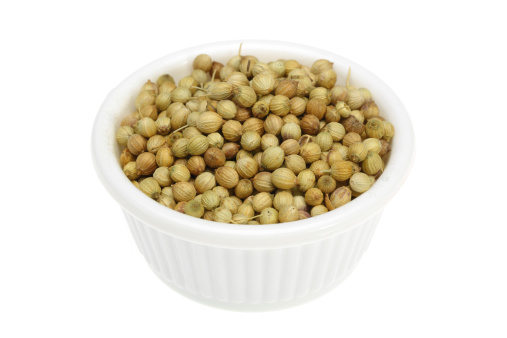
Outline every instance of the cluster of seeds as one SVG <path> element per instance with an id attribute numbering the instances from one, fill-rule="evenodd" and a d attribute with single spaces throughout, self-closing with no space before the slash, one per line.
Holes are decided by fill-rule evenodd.
<path id="1" fill-rule="evenodd" d="M 394 134 L 393 125 L 380 116 L 378 107 L 367 89 L 348 85 L 349 74 L 345 85 L 336 85 L 337 76 L 330 61 L 322 59 L 315 61 L 311 67 L 302 65 L 297 60 L 280 60 L 264 63 L 253 56 L 234 56 L 224 66 L 207 55 L 201 54 L 194 59 L 192 73 L 176 82 L 169 74 L 161 75 L 155 83 L 148 80 L 142 87 L 135 101 L 136 111 L 124 118 L 116 134 L 117 142 L 125 147 L 119 159 L 125 174 L 143 193 L 167 207 L 189 215 L 219 222 L 242 224 L 267 224 L 293 221 L 319 215 L 342 206 L 368 190 L 385 168 L 383 158 L 390 150 L 390 142 Z"/>

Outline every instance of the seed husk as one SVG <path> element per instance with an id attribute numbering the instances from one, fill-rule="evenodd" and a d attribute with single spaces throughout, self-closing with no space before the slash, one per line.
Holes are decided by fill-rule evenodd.
<path id="1" fill-rule="evenodd" d="M 218 113 L 207 111 L 202 113 L 200 117 L 197 121 L 196 128 L 204 134 L 209 134 L 213 133 L 217 131 L 222 127 L 223 121 L 222 117 Z"/>
<path id="2" fill-rule="evenodd" d="M 287 168 L 277 168 L 273 173 L 271 178 L 273 185 L 280 189 L 288 190 L 295 186 L 297 181 L 294 172 Z"/>
<path id="3" fill-rule="evenodd" d="M 256 161 L 256 160 L 251 157 L 244 157 L 242 158 L 237 160 L 235 169 L 242 178 L 250 178 L 257 174 L 258 172 L 258 165 Z"/>
<path id="4" fill-rule="evenodd" d="M 335 190 L 336 186 L 337 186 L 336 182 L 331 176 L 327 175 L 323 175 L 318 179 L 317 186 L 324 194 L 328 194 Z"/>
<path id="5" fill-rule="evenodd" d="M 384 170 L 384 164 L 382 158 L 377 154 L 372 152 L 368 152 L 368 154 L 362 163 L 362 168 L 363 172 L 369 175 L 376 175 Z"/>
<path id="6" fill-rule="evenodd" d="M 323 192 L 320 189 L 316 188 L 311 188 L 306 191 L 305 196 L 305 200 L 308 205 L 314 206 L 319 205 L 323 202 L 324 198 Z"/>
<path id="7" fill-rule="evenodd" d="M 190 201 L 195 198 L 196 194 L 196 191 L 194 185 L 188 182 L 185 182 L 181 181 L 183 182 L 178 182 L 176 183 L 172 186 L 173 194 L 175 201 L 180 202 L 186 202 Z"/>
<path id="8" fill-rule="evenodd" d="M 278 223 L 279 214 L 277 210 L 273 208 L 269 207 L 261 211 L 261 213 L 259 219 L 260 224 L 273 224 Z"/>
<path id="9" fill-rule="evenodd" d="M 206 190 L 202 195 L 201 203 L 206 210 L 212 210 L 216 208 L 220 205 L 220 197 L 215 191 L 211 190 Z"/>
<path id="10" fill-rule="evenodd" d="M 271 192 L 275 190 L 276 188 L 273 184 L 271 179 L 272 173 L 268 172 L 261 172 L 257 174 L 256 174 L 252 180 L 255 189 L 260 192 Z"/>
<path id="11" fill-rule="evenodd" d="M 297 177 L 297 181 L 298 187 L 301 192 L 305 192 L 311 188 L 313 188 L 315 184 L 316 180 L 315 174 L 310 170 L 309 169 L 305 169 L 299 173 Z"/>
<path id="12" fill-rule="evenodd" d="M 137 169 L 140 175 L 151 175 L 155 171 L 157 167 L 156 158 L 154 154 L 148 152 L 144 152 L 137 157 L 136 162 Z"/>
<path id="13" fill-rule="evenodd" d="M 214 175 L 212 173 L 208 172 L 203 172 L 196 177 L 194 184 L 196 191 L 202 194 L 207 191 L 213 189 L 216 185 L 216 179 Z"/>
<path id="14" fill-rule="evenodd" d="M 233 188 L 238 184 L 239 180 L 239 176 L 237 172 L 237 171 L 232 168 L 224 166 L 216 169 L 215 174 L 216 172 L 215 176 L 217 183 L 227 189 L 229 189 Z"/>
<path id="15" fill-rule="evenodd" d="M 205 210 L 201 203 L 197 201 L 193 200 L 185 204 L 184 209 L 184 213 L 190 216 L 201 218 L 203 215 Z"/>
<path id="16" fill-rule="evenodd" d="M 281 223 L 292 222 L 298 220 L 299 220 L 299 214 L 298 210 L 295 206 L 289 205 L 282 207 L 280 211 L 279 212 L 279 220 Z"/>
<path id="17" fill-rule="evenodd" d="M 295 154 L 293 154 L 286 157 L 284 162 L 286 167 L 291 170 L 294 174 L 298 174 L 302 171 L 306 169 L 306 163 L 304 159 L 300 156 Z"/>
<path id="18" fill-rule="evenodd" d="M 257 194 L 256 194 L 253 199 L 252 204 L 253 207 L 256 212 L 262 212 L 264 209 L 269 208 L 272 206 L 272 197 L 269 193 L 265 192 L 261 192 Z"/>
<path id="19" fill-rule="evenodd" d="M 262 166 L 263 168 L 267 170 L 272 171 L 280 167 L 282 164 L 284 160 L 284 152 L 282 148 L 277 146 L 272 146 L 274 147 L 270 147 L 263 152 L 261 160 Z"/>
<path id="20" fill-rule="evenodd" d="M 213 217 L 214 221 L 224 223 L 230 223 L 230 222 L 232 218 L 232 214 L 229 209 L 228 209 L 224 207 L 219 207 L 213 210 Z"/>
<path id="21" fill-rule="evenodd" d="M 366 191 L 370 188 L 372 183 L 369 176 L 368 175 L 364 173 L 358 172 L 353 175 L 350 179 L 350 186 L 351 190 L 355 192 L 362 193 Z"/>
<path id="22" fill-rule="evenodd" d="M 235 188 L 235 195 L 241 199 L 243 199 L 249 196 L 253 193 L 253 186 L 252 182 L 248 179 L 240 179 L 238 183 Z"/>

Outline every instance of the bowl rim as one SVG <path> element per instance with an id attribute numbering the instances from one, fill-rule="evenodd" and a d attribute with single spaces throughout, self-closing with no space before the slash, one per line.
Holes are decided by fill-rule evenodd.
<path id="1" fill-rule="evenodd" d="M 415 153 L 415 142 L 412 124 L 405 107 L 393 91 L 378 77 L 360 65 L 334 53 L 317 48 L 301 44 L 270 40 L 232 40 L 205 44 L 184 49 L 164 56 L 140 68 L 121 82 L 107 95 L 96 116 L 93 126 L 91 142 L 92 159 L 97 175 L 106 189 L 125 211 L 140 221 L 163 233 L 192 242 L 218 247 L 237 249 L 263 249 L 295 246 L 309 243 L 348 231 L 376 215 L 398 191 L 405 181 L 413 164 Z M 191 217 L 169 209 L 155 202 L 138 190 L 123 174 L 114 151 L 116 128 L 111 128 L 110 116 L 114 111 L 116 104 L 126 97 L 126 90 L 143 75 L 162 68 L 171 60 L 176 60 L 189 55 L 197 55 L 204 51 L 237 48 L 241 42 L 244 50 L 272 50 L 293 52 L 296 59 L 300 53 L 319 56 L 340 64 L 345 64 L 352 68 L 356 77 L 367 79 L 369 88 L 374 95 L 393 106 L 389 120 L 397 127 L 389 160 L 382 175 L 368 191 L 349 203 L 337 209 L 318 216 L 293 222 L 265 225 L 242 225 L 219 223 Z M 127 95 L 133 96 L 130 90 Z"/>

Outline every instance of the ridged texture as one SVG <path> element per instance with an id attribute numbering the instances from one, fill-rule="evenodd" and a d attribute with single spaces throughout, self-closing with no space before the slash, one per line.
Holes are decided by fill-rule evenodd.
<path id="1" fill-rule="evenodd" d="M 297 303 L 306 298 L 311 299 L 313 294 L 319 294 L 342 281 L 354 268 L 367 248 L 379 219 L 381 212 L 349 231 L 314 243 L 288 248 L 260 250 L 247 250 L 218 248 L 190 242 L 173 237 L 144 224 L 124 211 L 138 247 L 151 267 L 161 279 L 181 293 L 211 306 L 226 307 L 229 303 L 240 309 L 243 304 L 246 310 L 274 305 Z"/>

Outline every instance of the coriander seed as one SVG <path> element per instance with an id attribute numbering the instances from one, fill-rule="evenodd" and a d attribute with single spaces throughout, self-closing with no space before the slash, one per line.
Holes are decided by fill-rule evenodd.
<path id="1" fill-rule="evenodd" d="M 315 135 L 319 132 L 320 126 L 320 122 L 318 118 L 314 115 L 310 114 L 307 114 L 303 116 L 303 117 L 300 124 L 300 127 L 305 134 L 314 135 Z"/>
<path id="2" fill-rule="evenodd" d="M 240 122 L 233 120 L 228 120 L 230 121 L 226 121 L 222 128 L 222 133 L 225 139 L 232 142 L 236 142 L 240 140 L 243 133 L 243 128 Z"/>
<path id="3" fill-rule="evenodd" d="M 213 210 L 213 220 L 217 222 L 226 223 L 230 223 L 230 222 L 232 218 L 232 214 L 229 209 L 228 209 L 224 207 L 219 207 Z"/>
<path id="4" fill-rule="evenodd" d="M 137 169 L 140 175 L 150 175 L 154 172 L 157 167 L 156 159 L 154 154 L 148 152 L 144 152 L 137 157 L 136 162 Z"/>
<path id="5" fill-rule="evenodd" d="M 188 182 L 181 181 L 176 183 L 172 186 L 174 200 L 178 202 L 187 202 L 192 200 L 196 195 L 196 191 L 194 185 Z"/>
<path id="6" fill-rule="evenodd" d="M 280 189 L 286 189 L 284 190 L 290 189 L 296 185 L 296 177 L 294 173 L 294 172 L 289 169 L 285 168 L 277 168 L 273 173 L 271 178 L 273 185 Z"/>
<path id="7" fill-rule="evenodd" d="M 290 222 L 295 221 L 299 219 L 299 214 L 298 209 L 294 206 L 289 205 L 282 207 L 280 211 L 279 212 L 279 221 L 282 223 Z"/>
<path id="8" fill-rule="evenodd" d="M 264 124 L 262 120 L 258 118 L 252 117 L 246 120 L 243 124 L 242 129 L 243 129 L 243 133 L 246 132 L 250 130 L 257 132 L 261 137 L 264 133 Z"/>
<path id="9" fill-rule="evenodd" d="M 229 160 L 235 158 L 237 153 L 238 153 L 240 147 L 239 144 L 230 142 L 225 144 L 224 145 L 221 150 L 222 150 L 227 160 L 228 158 Z"/>
<path id="10" fill-rule="evenodd" d="M 168 187 L 172 184 L 174 183 L 170 176 L 170 172 L 168 168 L 166 167 L 158 167 L 153 173 L 153 177 L 161 187 Z"/>
<path id="11" fill-rule="evenodd" d="M 274 147 L 270 147 L 263 152 L 261 160 L 262 166 L 264 169 L 272 171 L 280 167 L 282 164 L 284 160 L 284 152 L 281 147 L 276 146 L 272 146 Z"/>
<path id="12" fill-rule="evenodd" d="M 267 133 L 275 135 L 279 135 L 283 126 L 283 121 L 281 117 L 273 114 L 269 114 L 264 121 L 263 126 L 266 132 Z"/>
<path id="13" fill-rule="evenodd" d="M 361 142 L 355 142 L 349 146 L 348 153 L 348 158 L 352 161 L 358 163 L 362 162 L 366 157 L 368 153 L 368 150 L 365 145 Z"/>
<path id="14" fill-rule="evenodd" d="M 301 129 L 299 125 L 295 123 L 291 122 L 285 124 L 284 125 L 281 130 L 281 135 L 284 140 L 291 139 L 299 140 L 301 136 Z"/>
<path id="15" fill-rule="evenodd" d="M 156 161 L 158 166 L 161 167 L 170 167 L 174 162 L 174 156 L 173 156 L 171 148 L 160 148 L 157 152 L 156 157 Z"/>
<path id="16" fill-rule="evenodd" d="M 315 205 L 311 210 L 311 217 L 314 217 L 325 213 L 329 211 L 324 205 Z"/>
<path id="17" fill-rule="evenodd" d="M 208 190 L 203 193 L 202 197 L 201 202 L 203 206 L 206 210 L 212 210 L 216 208 L 220 205 L 220 198 L 218 194 L 214 191 L 210 190 Z"/>
<path id="18" fill-rule="evenodd" d="M 241 177 L 244 178 L 250 178 L 257 174 L 258 172 L 258 165 L 256 161 L 251 157 L 244 157 L 237 160 L 236 165 L 236 170 Z"/>
<path id="19" fill-rule="evenodd" d="M 196 135 L 189 140 L 187 146 L 187 150 L 190 155 L 195 155 L 193 156 L 204 154 L 208 148 L 209 147 L 209 143 L 207 137 L 203 135 Z"/>
<path id="20" fill-rule="evenodd" d="M 270 208 L 272 205 L 272 197 L 269 193 L 265 192 L 261 192 L 256 195 L 255 195 L 253 199 L 252 204 L 253 207 L 256 212 L 261 212 L 265 209 Z"/>
<path id="21" fill-rule="evenodd" d="M 351 190 L 358 193 L 362 193 L 366 191 L 370 188 L 372 183 L 369 176 L 367 174 L 358 172 L 353 175 L 350 179 L 350 186 Z"/>
<path id="22" fill-rule="evenodd" d="M 380 139 L 384 136 L 385 132 L 385 127 L 383 121 L 377 118 L 371 118 L 366 124 L 365 129 L 366 135 L 370 138 L 375 138 Z"/>
<path id="23" fill-rule="evenodd" d="M 238 207 L 238 213 L 243 215 L 247 217 L 247 218 L 251 218 L 254 217 L 255 213 L 254 209 L 253 208 L 252 203 L 248 202 L 244 202 L 243 204 Z"/>
<path id="24" fill-rule="evenodd" d="M 196 176 L 200 174 L 205 171 L 206 165 L 206 164 L 202 156 L 193 156 L 191 157 L 190 157 L 186 165 L 187 168 L 192 175 Z"/>
<path id="25" fill-rule="evenodd" d="M 227 189 L 234 188 L 237 184 L 239 180 L 239 176 L 236 170 L 233 169 L 229 167 L 220 167 L 216 169 L 215 174 L 215 176 L 217 183 Z"/>
<path id="26" fill-rule="evenodd" d="M 297 175 L 302 171 L 306 169 L 306 163 L 304 159 L 300 156 L 295 154 L 293 154 L 286 157 L 284 162 L 286 167 L 292 171 L 293 173 Z"/>
<path id="27" fill-rule="evenodd" d="M 269 113 L 269 105 L 266 103 L 262 101 L 257 101 L 252 107 L 252 115 L 258 118 L 265 118 Z"/>
<path id="28" fill-rule="evenodd" d="M 318 179 L 317 186 L 324 194 L 328 194 L 335 190 L 336 186 L 336 182 L 331 176 L 327 175 L 323 175 Z"/>
<path id="29" fill-rule="evenodd" d="M 319 145 L 315 143 L 311 142 L 313 143 L 307 143 L 302 146 L 301 145 L 300 153 L 299 155 L 304 159 L 306 163 L 312 163 L 320 159 L 321 155 L 321 149 Z"/>
<path id="30" fill-rule="evenodd" d="M 139 189 L 145 194 L 149 197 L 155 200 L 159 198 L 161 191 L 161 189 L 159 185 L 155 179 L 151 177 L 147 177 L 146 179 L 142 180 L 139 184 Z"/>
<path id="31" fill-rule="evenodd" d="M 298 141 L 294 139 L 287 139 L 280 145 L 280 149 L 281 147 L 285 154 L 286 155 L 294 155 L 299 154 L 300 150 L 300 146 Z"/>
<path id="32" fill-rule="evenodd" d="M 159 149 L 163 147 L 167 147 L 167 145 L 166 141 L 164 137 L 160 135 L 155 135 L 151 137 L 150 137 L 147 142 L 147 148 L 148 152 L 155 154 L 157 153 Z"/>
<path id="33" fill-rule="evenodd" d="M 305 200 L 308 205 L 314 206 L 319 205 L 323 202 L 324 198 L 324 196 L 321 190 L 317 188 L 311 188 L 306 191 L 305 196 Z"/>
<path id="34" fill-rule="evenodd" d="M 217 131 L 222 127 L 223 121 L 222 117 L 218 114 L 214 112 L 208 111 L 202 113 L 200 118 L 197 121 L 197 126 L 196 124 L 197 129 L 203 133 L 204 134 L 208 134 L 213 133 Z"/>
<path id="35" fill-rule="evenodd" d="M 263 151 L 270 147 L 275 146 L 279 146 L 279 141 L 277 137 L 275 135 L 271 134 L 264 134 L 261 138 L 261 142 L 260 144 L 261 148 Z"/>
<path id="36" fill-rule="evenodd" d="M 170 169 L 170 175 L 171 179 L 175 182 L 188 182 L 191 176 L 190 172 L 186 166 L 182 164 L 174 164 Z"/>
<path id="37" fill-rule="evenodd" d="M 137 180 L 140 176 L 140 174 L 137 168 L 136 162 L 134 161 L 132 161 L 128 163 L 123 167 L 123 171 L 129 180 Z"/>
<path id="38" fill-rule="evenodd" d="M 252 151 L 256 149 L 260 146 L 261 141 L 261 137 L 256 131 L 250 130 L 246 130 L 241 137 L 240 143 L 243 149 L 244 149 L 248 151 Z"/>
<path id="39" fill-rule="evenodd" d="M 251 84 L 252 87 L 257 94 L 258 95 L 265 95 L 270 93 L 275 87 L 276 82 L 274 78 L 271 74 L 267 72 L 263 72 L 255 76 L 254 77 Z"/>
<path id="40" fill-rule="evenodd" d="M 120 156 L 120 161 L 121 167 L 123 167 L 128 163 L 136 160 L 136 157 L 127 149 L 129 148 L 125 148 L 122 152 Z"/>
<path id="41" fill-rule="evenodd" d="M 222 100 L 218 102 L 217 107 L 217 113 L 221 116 L 226 120 L 234 119 L 238 111 L 236 106 L 232 101 L 228 100 Z"/>
<path id="42" fill-rule="evenodd" d="M 360 135 L 354 132 L 349 132 L 351 133 L 347 133 L 343 138 L 342 142 L 344 146 L 348 147 L 354 143 L 358 142 L 362 142 L 362 139 Z"/>
<path id="43" fill-rule="evenodd" d="M 289 103 L 290 105 L 290 113 L 296 116 L 300 116 L 301 115 L 306 111 L 306 107 L 307 101 L 304 99 L 300 97 L 294 97 L 292 98 L 291 98 Z"/>
<path id="44" fill-rule="evenodd" d="M 239 86 L 239 87 L 233 89 L 233 97 L 235 102 L 241 107 L 252 107 L 253 105 L 257 100 L 257 95 L 253 88 L 249 86 Z"/>
<path id="45" fill-rule="evenodd" d="M 317 179 L 321 177 L 323 175 L 328 171 L 330 170 L 330 167 L 328 163 L 324 160 L 317 160 L 311 164 L 309 169 L 314 173 Z"/>
<path id="46" fill-rule="evenodd" d="M 273 201 L 273 205 L 276 210 L 280 210 L 282 207 L 294 205 L 294 198 L 292 194 L 290 192 L 286 191 L 282 191 L 275 194 Z"/>
<path id="47" fill-rule="evenodd" d="M 383 138 L 387 141 L 390 142 L 394 135 L 394 127 L 391 123 L 387 121 L 383 121 L 384 130 L 384 134 Z"/>
<path id="48" fill-rule="evenodd" d="M 362 163 L 362 169 L 366 174 L 371 175 L 377 175 L 378 172 L 382 172 L 384 169 L 384 164 L 381 157 L 377 154 L 369 151 L 366 157 Z"/>
<path id="49" fill-rule="evenodd" d="M 275 95 L 271 100 L 269 106 L 270 112 L 278 116 L 284 116 L 288 114 L 290 110 L 290 104 L 289 99 L 287 96 L 281 95 Z"/>
<path id="50" fill-rule="evenodd" d="M 273 184 L 271 178 L 272 174 L 269 172 L 261 172 L 257 174 L 256 174 L 252 180 L 253 185 L 256 190 L 260 192 L 270 192 L 274 191 L 276 187 Z"/>
<path id="51" fill-rule="evenodd" d="M 299 173 L 297 177 L 297 181 L 298 187 L 301 192 L 305 192 L 311 188 L 313 188 L 315 184 L 316 180 L 315 174 L 310 170 L 309 169 L 305 169 Z"/>
<path id="52" fill-rule="evenodd" d="M 326 195 L 325 202 L 326 207 L 330 210 L 333 210 L 337 208 L 346 204 L 351 201 L 352 194 L 351 189 L 347 186 L 343 186 L 338 188 L 330 195 Z"/>
<path id="53" fill-rule="evenodd" d="M 224 139 L 222 135 L 216 132 L 208 135 L 207 135 L 209 146 L 210 147 L 215 147 L 220 149 L 223 147 L 224 143 Z"/>
<path id="54" fill-rule="evenodd" d="M 117 130 L 116 135 L 116 139 L 118 143 L 122 146 L 127 146 L 128 140 L 134 133 L 134 129 L 132 127 L 128 126 L 122 126 Z"/>
<path id="55" fill-rule="evenodd" d="M 216 185 L 216 178 L 212 173 L 208 172 L 203 172 L 196 177 L 194 185 L 197 192 L 201 193 L 201 194 L 209 190 L 213 189 Z"/>
<path id="56" fill-rule="evenodd" d="M 260 224 L 273 224 L 277 223 L 279 218 L 279 214 L 277 210 L 273 208 L 269 207 L 262 210 L 260 216 L 259 220 Z"/>
<path id="57" fill-rule="evenodd" d="M 240 179 L 238 183 L 235 188 L 235 195 L 241 199 L 243 199 L 249 196 L 253 193 L 253 186 L 252 182 L 248 179 Z"/>
<path id="58" fill-rule="evenodd" d="M 203 215 L 205 210 L 201 203 L 198 202 L 194 200 L 191 201 L 185 204 L 184 209 L 184 213 L 190 216 L 201 218 Z"/>

